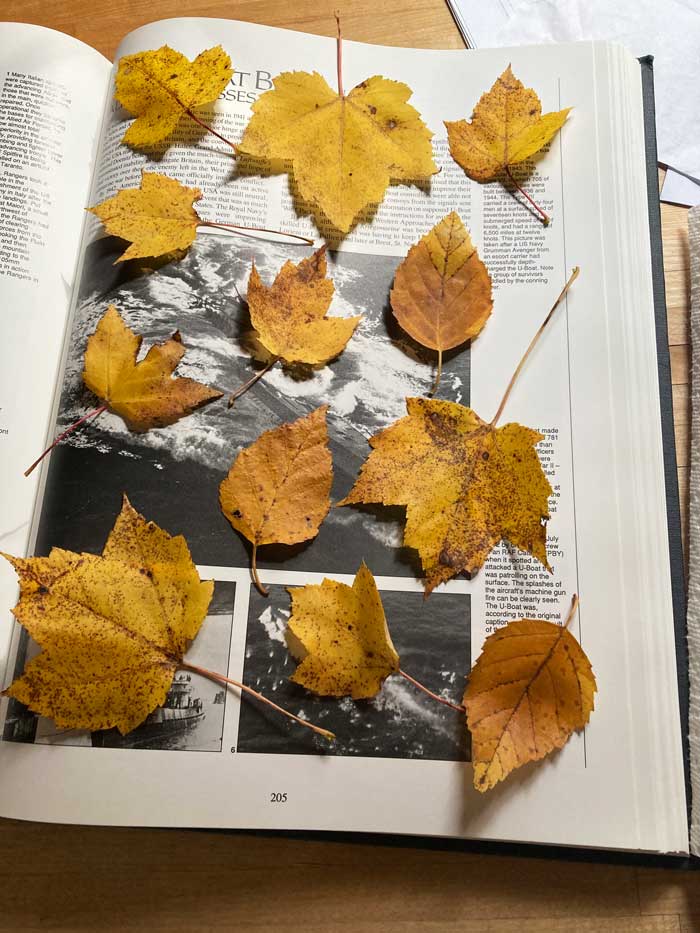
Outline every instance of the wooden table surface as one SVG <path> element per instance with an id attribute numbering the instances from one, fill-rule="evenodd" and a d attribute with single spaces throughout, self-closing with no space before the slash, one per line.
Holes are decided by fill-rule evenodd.
<path id="1" fill-rule="evenodd" d="M 700 930 L 700 873 L 510 857 L 373 844 L 206 832 L 75 827 L 0 821 L 0 930 L 117 930 L 180 931 L 245 929 L 256 930 L 439 933 L 446 930 L 467 933 L 665 933 Z M 0 18 L 42 24 L 70 33 L 111 57 L 122 35 L 148 21 L 179 15 L 227 17 L 333 35 L 335 0 L 232 0 L 225 2 L 158 0 L 5 0 Z M 685 520 L 689 455 L 688 239 L 685 209 L 662 205 L 664 251 L 680 485 Z M 460 48 L 464 45 L 443 0 L 349 0 L 342 6 L 343 32 L 350 39 L 417 47 Z"/>

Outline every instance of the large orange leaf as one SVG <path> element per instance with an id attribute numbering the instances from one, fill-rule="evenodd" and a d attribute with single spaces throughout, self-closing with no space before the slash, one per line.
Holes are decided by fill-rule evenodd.
<path id="1" fill-rule="evenodd" d="M 382 604 L 373 575 L 363 562 L 355 577 L 352 586 L 325 578 L 321 584 L 288 588 L 293 604 L 287 631 L 287 638 L 290 650 L 301 661 L 290 680 L 321 696 L 350 696 L 355 699 L 370 698 L 377 694 L 388 675 L 399 672 L 399 658 L 391 639 Z"/>
<path id="2" fill-rule="evenodd" d="M 137 513 L 126 499 L 101 556 L 53 549 L 49 557 L 23 559 L 4 556 L 14 565 L 20 580 L 20 600 L 12 612 L 43 650 L 5 692 L 36 712 L 53 719 L 60 728 L 97 730 L 116 727 L 123 735 L 139 725 L 151 711 L 164 702 L 174 674 L 204 620 L 213 591 L 213 582 L 201 582 L 183 537 L 173 537 Z"/>
<path id="3" fill-rule="evenodd" d="M 549 517 L 547 501 L 552 489 L 544 473 L 534 446 L 543 438 L 537 431 L 514 423 L 497 428 L 481 419 L 473 410 L 452 402 L 420 398 L 406 399 L 408 414 L 369 440 L 373 448 L 351 492 L 338 505 L 365 503 L 406 506 L 407 513 L 403 542 L 419 552 L 425 576 L 425 594 L 462 571 L 472 574 L 481 567 L 494 546 L 504 538 L 520 549 L 529 552 L 550 570 L 546 552 L 546 523 Z"/>
<path id="4" fill-rule="evenodd" d="M 143 360 L 135 362 L 142 340 L 129 329 L 114 306 L 110 306 L 98 324 L 95 332 L 88 340 L 85 356 L 83 379 L 88 388 L 101 398 L 111 410 L 120 415 L 132 430 L 142 431 L 170 424 L 204 404 L 222 396 L 220 391 L 211 389 L 192 379 L 180 377 L 173 378 L 172 374 L 185 352 L 179 333 L 161 345 L 152 346 Z"/>
<path id="5" fill-rule="evenodd" d="M 566 627 L 542 620 L 518 620 L 510 623 L 487 638 L 480 656 L 471 672 L 464 699 L 471 736 L 475 788 L 480 791 L 487 791 L 521 765 L 540 759 L 565 744 L 573 732 L 585 726 L 594 707 L 594 694 L 597 688 L 591 665 L 580 645 Z"/>
<path id="6" fill-rule="evenodd" d="M 258 546 L 272 543 L 295 544 L 314 538 L 330 507 L 330 492 L 333 474 L 326 422 L 327 406 L 321 406 L 307 416 L 264 433 L 251 445 L 240 452 L 220 486 L 220 503 L 222 511 L 232 526 L 253 544 L 252 571 L 256 585 L 264 592 L 257 575 L 256 556 Z"/>
<path id="7" fill-rule="evenodd" d="M 393 311 L 401 326 L 419 343 L 438 352 L 438 371 L 435 389 L 440 379 L 443 352 L 458 346 L 480 333 L 493 307 L 490 276 L 458 214 L 452 211 L 410 248 L 406 258 L 397 269 L 390 298 Z"/>

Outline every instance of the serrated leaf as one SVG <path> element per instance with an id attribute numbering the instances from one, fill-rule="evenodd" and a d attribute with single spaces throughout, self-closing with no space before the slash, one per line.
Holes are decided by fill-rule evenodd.
<path id="1" fill-rule="evenodd" d="M 115 196 L 87 209 L 101 220 L 107 233 L 129 241 L 131 245 L 116 261 L 121 262 L 129 259 L 159 257 L 188 249 L 194 241 L 198 225 L 203 222 L 192 205 L 203 196 L 199 188 L 188 188 L 176 180 L 163 175 L 143 171 L 140 188 L 119 190 Z"/>
<path id="2" fill-rule="evenodd" d="M 137 513 L 125 497 L 122 510 L 101 556 L 53 549 L 49 557 L 22 559 L 5 556 L 14 566 L 20 579 L 20 600 L 12 612 L 43 650 L 5 692 L 38 713 L 54 720 L 59 728 L 96 730 L 116 727 L 123 735 L 132 730 L 165 700 L 175 672 L 206 615 L 213 591 L 213 581 L 201 582 L 183 537 L 173 537 Z"/>
<path id="3" fill-rule="evenodd" d="M 480 791 L 489 790 L 523 764 L 540 759 L 566 743 L 574 731 L 582 729 L 586 724 L 594 707 L 593 698 L 597 688 L 590 662 L 579 644 L 566 627 L 542 620 L 519 620 L 510 623 L 487 638 L 480 656 L 471 672 L 464 696 L 468 726 L 471 733 L 475 788 Z"/>
<path id="4" fill-rule="evenodd" d="M 219 46 L 203 51 L 192 61 L 166 45 L 157 50 L 150 50 L 122 57 L 119 61 L 115 82 L 115 99 L 137 118 L 125 133 L 122 142 L 138 148 L 151 146 L 168 137 L 188 110 L 216 100 L 227 85 L 233 74 L 229 55 Z"/>
<path id="5" fill-rule="evenodd" d="M 546 522 L 549 518 L 548 498 L 552 491 L 534 447 L 543 437 L 538 432 L 513 422 L 497 429 L 480 418 L 473 410 L 452 402 L 421 398 L 406 398 L 408 415 L 369 439 L 373 449 L 350 493 L 338 505 L 379 503 L 406 506 L 407 515 L 403 544 L 418 550 L 425 575 L 425 595 L 460 572 L 474 573 L 482 566 L 494 546 L 503 539 L 531 554 L 550 570 L 546 552 Z"/>
<path id="6" fill-rule="evenodd" d="M 88 338 L 84 364 L 83 379 L 87 387 L 103 400 L 109 408 L 123 418 L 131 430 L 142 431 L 171 424 L 202 405 L 222 396 L 220 391 L 211 389 L 192 379 L 171 376 L 185 353 L 178 331 L 163 344 L 152 346 L 142 361 L 136 362 L 142 339 L 126 325 L 113 304 L 101 318 L 93 335 Z"/>
<path id="7" fill-rule="evenodd" d="M 370 698 L 377 694 L 386 678 L 399 670 L 399 658 L 390 637 L 382 604 L 373 575 L 363 562 L 351 586 L 325 578 L 322 584 L 288 588 L 293 604 L 288 626 L 290 647 L 301 662 L 292 676 L 292 681 L 321 696 L 350 696 L 355 699 Z"/>
<path id="8" fill-rule="evenodd" d="M 264 285 L 254 264 L 249 278 L 247 299 L 252 323 L 263 346 L 273 355 L 289 363 L 324 364 L 342 352 L 362 317 L 339 318 L 326 316 L 334 291 L 333 281 L 327 278 L 326 246 L 298 264 L 287 261 L 278 274 L 271 286 Z"/>
<path id="9" fill-rule="evenodd" d="M 410 181 L 427 178 L 438 171 L 432 157 L 431 134 L 415 109 L 407 103 L 412 91 L 407 85 L 377 75 L 364 81 L 345 96 L 339 96 L 318 73 L 286 72 L 274 78 L 274 88 L 262 94 L 252 107 L 253 114 L 239 147 L 241 152 L 270 160 L 288 161 L 302 197 L 319 208 L 339 231 L 348 232 L 359 212 L 368 205 L 381 202 L 391 180 Z"/>
<path id="10" fill-rule="evenodd" d="M 540 99 L 533 89 L 525 87 L 513 74 L 510 64 L 488 92 L 484 93 L 475 107 L 471 123 L 465 120 L 445 121 L 450 149 L 453 158 L 472 179 L 481 182 L 495 180 L 506 167 L 526 161 L 549 142 L 564 123 L 571 108 L 542 115 Z"/>

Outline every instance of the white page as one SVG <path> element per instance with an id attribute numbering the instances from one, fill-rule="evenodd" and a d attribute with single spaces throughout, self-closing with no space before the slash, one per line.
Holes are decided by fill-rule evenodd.
<path id="1" fill-rule="evenodd" d="M 83 221 L 110 66 L 105 57 L 69 36 L 42 27 L 13 23 L 0 23 L 0 187 L 3 193 L 3 214 L 0 223 L 0 480 L 1 495 L 0 549 L 21 556 L 27 549 L 32 513 L 40 475 L 38 470 L 27 479 L 23 474 L 45 445 L 62 344 L 71 297 Z M 0 561 L 0 670 L 5 670 L 12 621 L 8 608 L 14 604 L 17 590 L 15 574 L 5 561 Z"/>
<path id="2" fill-rule="evenodd" d="M 429 190 L 393 185 L 370 222 L 361 221 L 331 258 L 338 294 L 332 313 L 347 314 L 373 302 L 392 262 L 449 209 L 459 209 L 497 284 L 495 313 L 470 353 L 470 376 L 459 354 L 445 370 L 443 397 L 465 400 L 469 378 L 471 405 L 486 418 L 494 409 L 517 361 L 576 262 L 583 272 L 515 388 L 504 418 L 548 430 L 558 495 L 550 524 L 555 575 L 549 579 L 528 556 L 512 561 L 502 545 L 474 580 L 450 582 L 425 605 L 444 607 L 439 616 L 471 611 L 469 647 L 448 660 L 456 694 L 495 617 L 560 617 L 572 592 L 579 591 L 583 609 L 576 629 L 599 677 L 600 692 L 589 729 L 541 767 L 524 769 L 486 798 L 470 789 L 471 767 L 458 760 L 433 760 L 400 747 L 346 755 L 244 751 L 241 724 L 253 714 L 228 695 L 216 753 L 125 749 L 3 744 L 1 778 L 11 789 L 12 815 L 69 821 L 206 826 L 248 826 L 400 832 L 681 851 L 687 846 L 671 616 L 664 569 L 669 553 L 659 538 L 659 613 L 628 614 L 625 581 L 643 556 L 638 536 L 619 544 L 636 509 L 621 493 L 622 476 L 648 474 L 635 464 L 634 438 L 619 452 L 613 428 L 626 400 L 611 389 L 611 366 L 621 375 L 639 361 L 622 359 L 611 324 L 637 302 L 640 379 L 640 403 L 658 407 L 646 220 L 634 217 L 638 248 L 631 256 L 617 233 L 630 218 L 603 203 L 601 178 L 619 179 L 618 159 L 629 162 L 626 177 L 644 208 L 639 72 L 593 45 L 470 53 L 380 49 L 348 42 L 343 52 L 346 88 L 377 72 L 411 84 L 414 103 L 432 130 L 441 171 Z M 82 404 L 78 393 L 81 350 L 98 314 L 114 296 L 153 341 L 172 331 L 175 320 L 195 350 L 180 371 L 230 389 L 250 367 L 243 347 L 200 328 L 226 326 L 222 289 L 234 299 L 229 263 L 243 292 L 252 255 L 267 280 L 285 255 L 285 248 L 202 234 L 188 260 L 130 283 L 113 277 L 104 258 L 87 269 L 67 365 L 65 419 Z M 509 62 L 526 84 L 538 87 L 545 110 L 572 105 L 575 113 L 527 183 L 546 203 L 554 221 L 546 230 L 499 186 L 471 184 L 448 158 L 442 120 L 467 116 L 480 95 Z M 132 438 L 118 417 L 101 415 L 99 441 L 81 440 L 101 477 L 110 465 L 126 477 L 134 504 L 151 499 L 155 508 L 177 488 L 191 513 L 195 491 L 169 479 L 179 473 L 163 452 L 203 473 L 213 467 L 222 478 L 252 418 L 256 433 L 292 418 L 249 408 L 250 400 L 237 403 L 234 422 L 222 421 L 213 405 L 167 429 Z M 202 187 L 201 216 L 232 222 L 241 211 L 246 222 L 314 235 L 315 223 L 295 210 L 286 177 L 235 179 L 229 152 L 205 139 L 198 147 L 173 146 L 157 161 L 116 146 L 127 117 L 117 111 L 107 124 L 94 197 L 137 183 L 143 166 Z M 333 81 L 336 44 L 331 40 L 225 21 L 190 20 L 154 24 L 128 36 L 119 54 L 170 44 L 191 57 L 219 41 L 230 51 L 239 75 L 212 117 L 218 130 L 241 134 L 251 103 L 273 74 L 298 67 L 316 68 Z M 374 331 L 359 331 L 339 361 L 304 383 L 275 370 L 266 379 L 279 404 L 313 407 L 330 398 L 341 425 L 384 426 L 404 413 L 403 396 L 425 393 L 433 373 L 380 333 L 379 320 Z M 248 617 L 256 599 L 243 558 L 235 567 L 208 559 L 201 573 L 236 583 L 235 600 L 227 616 L 230 631 L 229 676 L 244 677 L 253 652 L 247 641 L 264 628 L 272 658 L 281 643 L 286 609 L 281 602 Z M 343 509 L 348 525 L 344 574 L 333 548 L 311 569 L 262 569 L 262 579 L 269 584 L 299 584 L 331 576 L 348 581 L 360 562 L 352 549 L 356 518 Z M 417 618 L 423 610 L 419 583 L 410 575 L 378 572 L 380 589 Z M 443 729 L 403 685 L 389 682 L 378 702 L 409 724 L 412 716 Z M 630 89 L 634 131 L 615 138 L 616 99 Z M 653 669 L 659 720 L 638 715 L 650 692 L 636 674 L 640 667 Z M 653 418 L 648 428 L 649 474 L 659 480 L 660 430 Z M 148 471 L 124 469 L 121 451 L 162 475 L 162 495 L 154 497 Z M 62 775 L 37 801 L 32 775 L 53 767 Z M 647 497 L 654 522 L 663 514 L 663 489 L 657 485 Z M 214 526 L 189 541 L 195 553 L 208 553 L 207 536 L 220 534 Z M 208 794 L 192 796 L 187 789 L 206 772 Z M 160 789 L 175 765 L 181 778 L 165 797 Z M 110 245 L 96 239 L 85 254 L 99 257 Z M 393 541 L 401 527 L 383 526 L 372 531 Z M 348 361 L 358 360 L 352 380 L 339 377 Z M 536 255 L 521 255 L 522 245 L 536 244 Z M 100 789 L 107 783 L 113 788 L 108 806 Z M 659 800 L 655 788 L 663 782 L 669 792 Z M 614 93 L 608 75 L 617 69 Z"/>

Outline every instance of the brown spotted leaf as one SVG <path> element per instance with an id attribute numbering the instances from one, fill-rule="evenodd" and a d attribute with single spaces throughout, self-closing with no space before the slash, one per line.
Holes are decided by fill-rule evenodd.
<path id="1" fill-rule="evenodd" d="M 585 726 L 594 707 L 596 681 L 589 661 L 578 642 L 565 626 L 541 620 L 519 620 L 510 623 L 487 638 L 480 656 L 471 672 L 464 699 L 472 742 L 472 757 L 474 768 L 474 785 L 479 792 L 489 790 L 523 764 L 540 759 L 565 744 L 573 732 Z"/>
<path id="2" fill-rule="evenodd" d="M 42 649 L 5 692 L 35 711 L 54 720 L 59 728 L 97 730 L 115 727 L 124 735 L 133 729 L 164 702 L 175 673 L 205 617 L 213 591 L 213 582 L 201 582 L 183 537 L 173 537 L 137 513 L 126 499 L 101 556 L 74 553 L 54 548 L 49 556 L 24 559 L 5 556 L 14 566 L 20 581 L 20 600 L 12 612 Z"/>
<path id="3" fill-rule="evenodd" d="M 355 699 L 371 698 L 377 694 L 386 678 L 399 670 L 399 658 L 390 637 L 381 600 L 372 574 L 363 562 L 351 586 L 325 578 L 322 584 L 288 588 L 293 603 L 287 633 L 290 650 L 301 661 L 290 680 L 321 696 L 349 696 Z"/>
<path id="4" fill-rule="evenodd" d="M 553 491 L 544 473 L 534 446 L 543 438 L 537 431 L 512 422 L 497 428 L 481 419 L 474 411 L 456 403 L 422 398 L 407 398 L 407 415 L 370 439 L 372 449 L 351 492 L 338 505 L 380 503 L 407 507 L 403 544 L 418 550 L 425 575 L 426 596 L 439 584 L 462 572 L 474 574 L 483 564 L 494 546 L 504 539 L 523 551 L 529 552 L 551 571 L 546 555 L 546 523 L 549 517 L 548 498 Z"/>

